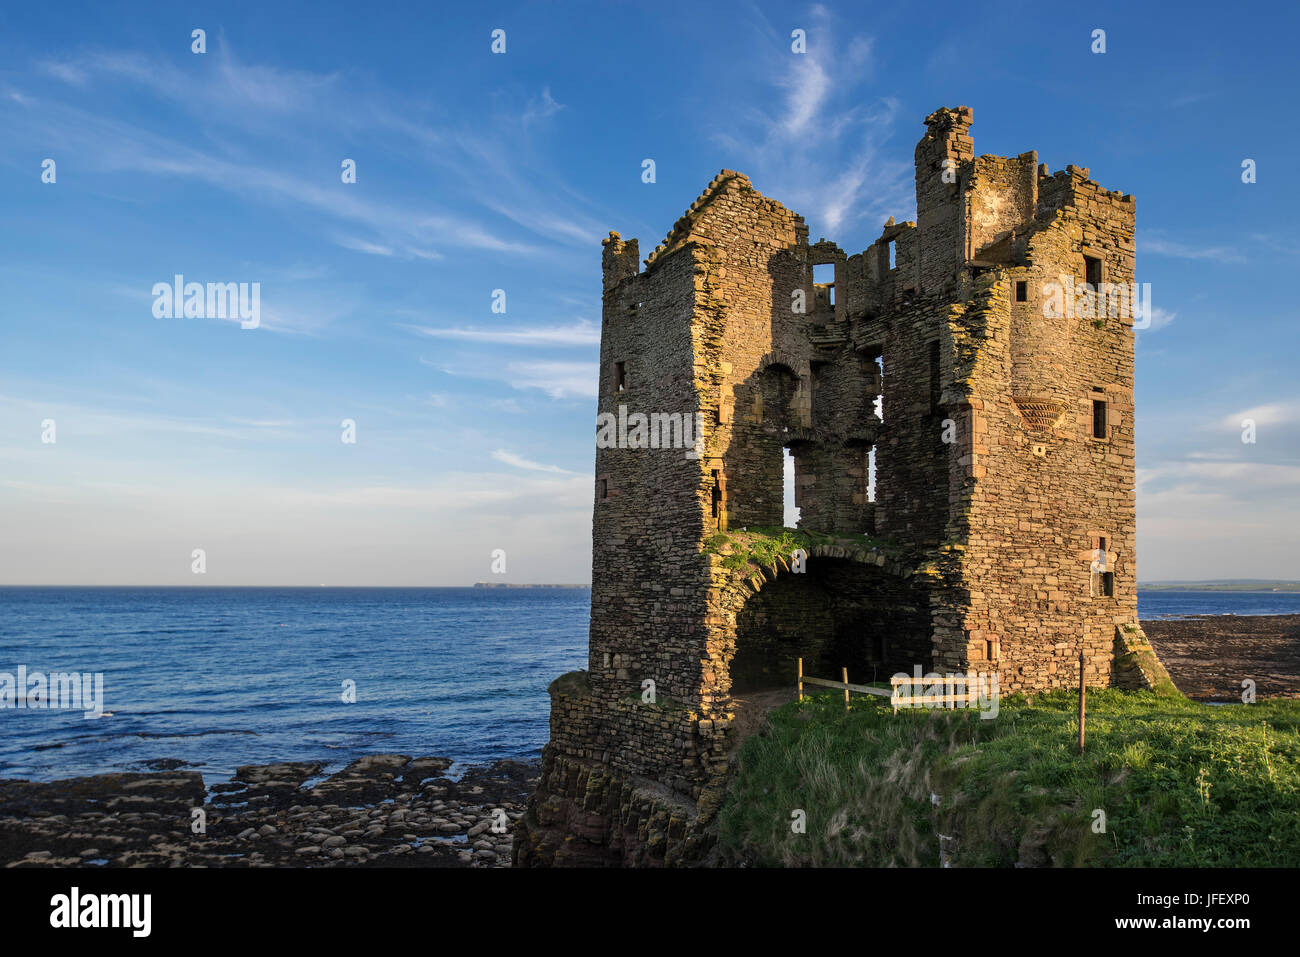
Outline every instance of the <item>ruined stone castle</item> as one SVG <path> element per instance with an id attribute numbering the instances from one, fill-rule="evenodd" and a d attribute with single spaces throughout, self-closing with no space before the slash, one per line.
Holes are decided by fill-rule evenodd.
<path id="1" fill-rule="evenodd" d="M 1075 165 L 1053 175 L 1032 151 L 1010 158 L 974 155 L 968 107 L 933 112 L 915 152 L 916 222 L 889 223 L 868 249 L 850 256 L 825 238 L 812 243 L 802 217 L 760 194 L 743 174 L 722 170 L 642 264 L 637 241 L 612 233 L 604 243 L 599 412 L 613 416 L 686 414 L 703 426 L 690 449 L 646 430 L 596 454 L 589 667 L 556 680 L 542 782 L 516 835 L 516 863 L 691 863 L 708 850 L 710 825 L 725 793 L 737 698 L 749 690 L 794 685 L 796 657 L 812 676 L 886 681 L 893 672 L 996 673 L 1002 694 L 1078 685 L 1081 658 L 1087 684 L 1140 686 L 1154 681 L 1136 615 L 1133 313 L 1089 291 L 1133 284 L 1135 199 L 1103 188 Z M 757 565 L 737 558 L 755 538 L 777 534 L 782 525 L 786 452 L 792 460 L 800 529 L 813 533 L 804 562 Z"/>

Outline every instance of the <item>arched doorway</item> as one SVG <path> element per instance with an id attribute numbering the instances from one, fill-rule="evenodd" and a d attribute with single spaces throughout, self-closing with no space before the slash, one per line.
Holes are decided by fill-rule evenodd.
<path id="1" fill-rule="evenodd" d="M 724 663 L 732 695 L 794 686 L 797 658 L 804 658 L 805 674 L 837 678 L 846 667 L 852 682 L 882 681 L 900 670 L 910 673 L 917 664 L 927 673 L 932 667 L 931 627 L 928 591 L 921 585 L 872 561 L 811 555 L 802 573 L 783 570 L 744 600 L 735 613 L 733 652 Z"/>

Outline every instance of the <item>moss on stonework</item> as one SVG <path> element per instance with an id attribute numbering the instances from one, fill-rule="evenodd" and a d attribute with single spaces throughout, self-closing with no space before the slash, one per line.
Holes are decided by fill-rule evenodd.
<path id="1" fill-rule="evenodd" d="M 686 704 L 656 691 L 654 703 L 642 701 L 642 691 L 635 691 L 623 696 L 626 700 L 640 707 L 655 709 L 666 712 L 679 712 L 689 710 Z"/>
<path id="2" fill-rule="evenodd" d="M 756 567 L 773 571 L 789 570 L 794 551 L 800 548 L 809 553 L 814 546 L 842 545 L 851 548 L 894 548 L 893 542 L 862 536 L 839 536 L 779 526 L 751 526 L 740 530 L 714 534 L 704 540 L 702 554 L 720 555 L 724 567 L 733 571 L 742 571 L 748 567 Z"/>
<path id="3" fill-rule="evenodd" d="M 584 695 L 589 694 L 588 673 L 584 670 L 579 670 L 561 675 L 552 681 L 547 690 L 549 694 Z"/>
<path id="4" fill-rule="evenodd" d="M 1134 670 L 1139 672 L 1151 691 L 1159 696 L 1170 697 L 1184 697 L 1173 682 L 1141 628 L 1133 624 L 1121 625 L 1115 650 L 1115 666 L 1118 673 Z"/>

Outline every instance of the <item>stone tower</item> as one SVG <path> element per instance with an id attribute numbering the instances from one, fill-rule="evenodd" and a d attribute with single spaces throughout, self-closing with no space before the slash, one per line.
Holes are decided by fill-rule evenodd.
<path id="1" fill-rule="evenodd" d="M 877 242 L 851 257 L 827 240 L 811 243 L 802 217 L 758 193 L 743 174 L 723 170 L 641 265 L 638 243 L 612 233 L 605 242 L 589 667 L 553 683 L 551 728 L 542 781 L 516 837 L 516 863 L 688 863 L 708 850 L 709 826 L 725 792 L 737 701 L 750 689 L 793 685 L 796 656 L 811 673 L 878 681 L 901 669 L 996 673 L 1002 693 L 1078 685 L 1080 652 L 1088 684 L 1149 685 L 1154 676 L 1133 663 L 1142 640 L 1136 617 L 1132 305 L 1119 294 L 1133 288 L 1134 198 L 1102 189 L 1074 165 L 1052 176 L 1033 151 L 1013 158 L 974 156 L 970 108 L 932 113 L 915 153 L 917 222 L 887 223 Z M 816 534 L 802 575 L 741 560 L 748 543 L 777 532 L 783 521 L 785 452 L 792 458 L 799 528 Z M 834 279 L 815 282 L 819 265 Z"/>

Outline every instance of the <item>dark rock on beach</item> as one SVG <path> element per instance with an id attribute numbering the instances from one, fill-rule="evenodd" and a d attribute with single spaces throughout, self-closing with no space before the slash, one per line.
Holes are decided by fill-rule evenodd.
<path id="1" fill-rule="evenodd" d="M 116 773 L 51 782 L 0 779 L 0 865 L 60 867 L 508 867 L 514 826 L 538 779 L 539 763 L 506 760 L 470 768 L 456 781 L 444 775 L 454 762 L 445 758 L 383 754 L 366 756 L 322 779 L 322 764 L 299 762 L 239 767 L 230 781 L 207 788 L 198 772 L 169 770 L 153 773 Z"/>
<path id="2" fill-rule="evenodd" d="M 1196 700 L 1240 702 L 1245 678 L 1254 681 L 1257 697 L 1300 698 L 1300 615 L 1210 615 L 1164 620 L 1142 621 L 1143 630 L 1180 691 Z"/>

